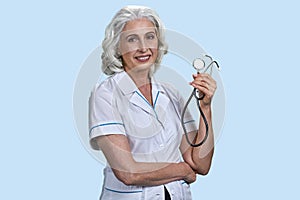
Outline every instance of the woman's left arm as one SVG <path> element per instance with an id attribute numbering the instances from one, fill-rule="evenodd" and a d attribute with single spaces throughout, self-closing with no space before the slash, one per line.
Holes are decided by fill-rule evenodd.
<path id="1" fill-rule="evenodd" d="M 203 99 L 200 101 L 200 105 L 203 112 L 206 118 L 209 127 L 208 132 L 208 137 L 206 141 L 202 145 L 198 147 L 191 147 L 187 142 L 185 137 L 182 138 L 180 149 L 184 158 L 185 162 L 189 164 L 194 171 L 199 174 L 205 175 L 209 172 L 211 164 L 214 151 L 214 135 L 212 127 L 212 119 L 211 102 L 217 87 L 216 82 L 210 75 L 206 74 L 197 74 L 193 76 L 194 80 L 190 83 L 193 87 L 197 89 L 205 95 Z M 190 140 L 195 144 L 201 142 L 205 136 L 206 129 L 202 116 L 199 121 L 199 127 L 200 127 L 198 131 L 188 133 Z"/>

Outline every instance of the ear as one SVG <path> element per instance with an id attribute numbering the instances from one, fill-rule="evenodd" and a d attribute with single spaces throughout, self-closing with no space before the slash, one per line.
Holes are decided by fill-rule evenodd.
<path id="1" fill-rule="evenodd" d="M 116 54 L 117 58 L 121 58 L 122 55 L 120 49 L 118 47 L 116 50 Z"/>

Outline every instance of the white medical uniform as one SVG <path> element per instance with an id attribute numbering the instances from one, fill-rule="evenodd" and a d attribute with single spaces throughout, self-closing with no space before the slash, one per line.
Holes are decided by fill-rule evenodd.
<path id="1" fill-rule="evenodd" d="M 152 89 L 153 106 L 148 102 L 126 72 L 121 72 L 115 74 L 96 86 L 90 98 L 89 115 L 90 140 L 91 144 L 94 149 L 99 149 L 94 139 L 99 136 L 114 134 L 121 134 L 127 137 L 129 141 L 133 158 L 138 162 L 170 162 L 177 163 L 182 160 L 181 154 L 179 148 L 183 133 L 181 123 L 181 114 L 184 104 L 184 100 L 176 90 L 168 85 L 157 83 L 153 78 L 151 79 Z M 108 165 L 104 170 L 104 182 L 100 200 L 114 200 L 118 199 L 127 200 L 161 200 L 164 196 L 164 185 L 150 187 L 134 186 L 127 186 L 116 178 L 111 168 Z M 170 194 L 172 200 L 191 200 L 190 186 L 183 180 L 171 182 L 165 185 Z M 192 118 L 191 114 L 187 112 L 184 121 L 188 132 L 196 129 L 195 121 Z"/>

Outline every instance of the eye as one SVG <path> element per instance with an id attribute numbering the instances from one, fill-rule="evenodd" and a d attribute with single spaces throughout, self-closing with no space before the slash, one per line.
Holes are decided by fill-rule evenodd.
<path id="1" fill-rule="evenodd" d="M 146 39 L 151 40 L 155 39 L 156 37 L 157 36 L 153 33 L 149 33 L 146 35 Z"/>
<path id="2" fill-rule="evenodd" d="M 134 42 L 138 41 L 138 38 L 135 36 L 129 36 L 127 39 L 128 42 Z"/>

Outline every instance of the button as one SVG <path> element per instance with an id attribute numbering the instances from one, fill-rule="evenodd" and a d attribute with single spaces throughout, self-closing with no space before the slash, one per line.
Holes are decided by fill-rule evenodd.
<path id="1" fill-rule="evenodd" d="M 162 148 L 163 146 L 164 148 L 164 144 L 163 144 L 158 145 Z"/>

